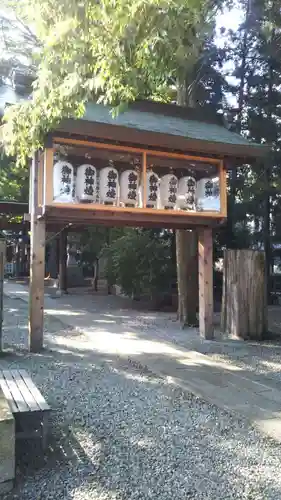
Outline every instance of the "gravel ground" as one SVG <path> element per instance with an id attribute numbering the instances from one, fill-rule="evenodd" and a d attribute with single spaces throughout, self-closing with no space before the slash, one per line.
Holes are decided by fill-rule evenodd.
<path id="1" fill-rule="evenodd" d="M 280 344 L 246 344 L 240 343 L 237 345 L 233 345 L 230 343 L 216 346 L 206 346 L 202 345 L 197 350 L 204 354 L 208 354 L 213 360 L 223 361 L 231 365 L 239 366 L 246 374 L 250 372 L 263 376 L 264 381 L 270 380 L 281 381 L 281 348 Z"/>
<path id="2" fill-rule="evenodd" d="M 97 355 L 89 350 L 86 338 L 76 332 L 65 329 L 61 322 L 49 317 L 46 327 L 47 348 L 41 355 L 30 355 L 25 351 L 27 328 L 27 305 L 19 300 L 5 298 L 5 333 L 6 347 L 16 347 L 16 352 L 5 355 L 0 361 L 0 367 L 19 366 L 27 368 L 54 410 L 49 449 L 45 457 L 39 458 L 35 449 L 29 450 L 28 458 L 22 454 L 18 474 L 18 486 L 6 499 L 35 500 L 67 499 L 80 500 L 179 500 L 183 499 L 210 500 L 246 499 L 251 500 L 281 499 L 281 446 L 262 436 L 242 419 L 237 418 L 186 393 L 124 359 L 118 357 Z M 55 345 L 59 337 L 61 346 Z"/>

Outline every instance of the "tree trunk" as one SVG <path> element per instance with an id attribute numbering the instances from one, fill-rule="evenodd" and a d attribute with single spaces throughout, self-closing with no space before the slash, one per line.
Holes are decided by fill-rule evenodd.
<path id="1" fill-rule="evenodd" d="M 197 241 L 197 233 L 194 231 L 176 230 L 176 248 L 177 268 L 178 290 L 178 319 L 183 326 L 188 325 L 192 326 L 197 325 L 198 293 L 198 264 Z"/>
<path id="2" fill-rule="evenodd" d="M 264 180 L 265 184 L 264 189 L 264 218 L 263 237 L 266 265 L 267 294 L 268 304 L 271 300 L 272 283 L 271 274 L 272 255 L 271 246 L 271 198 L 270 193 L 272 180 L 270 159 L 266 158 L 265 160 L 264 173 Z M 273 89 L 274 78 L 273 67 L 271 59 L 269 57 L 268 78 L 268 111 L 267 115 L 270 123 L 275 106 L 274 104 Z M 272 44 L 275 37 L 275 30 L 273 29 L 271 37 L 271 42 Z M 274 147 L 274 137 L 272 137 L 271 145 Z"/>
<path id="3" fill-rule="evenodd" d="M 242 117 L 245 99 L 245 87 L 247 64 L 247 57 L 249 49 L 248 34 L 249 36 L 249 21 L 251 13 L 252 4 L 252 0 L 247 0 L 244 26 L 244 32 L 242 40 L 241 57 L 240 78 L 238 96 L 238 112 L 236 124 L 236 132 L 240 134 L 242 126 Z M 238 245 L 236 244 L 235 225 L 235 207 L 237 192 L 238 169 L 234 168 L 231 173 L 230 178 L 229 206 L 227 224 L 228 231 L 227 232 L 228 236 L 227 247 L 234 248 Z"/>
<path id="4" fill-rule="evenodd" d="M 197 235 L 196 231 L 176 230 L 176 250 L 177 270 L 178 292 L 178 319 L 183 326 L 188 325 L 193 326 L 197 324 L 197 312 L 199 300 L 198 283 L 198 256 Z M 186 74 L 184 79 L 178 82 L 177 99 L 178 106 L 190 106 L 195 107 L 192 93 L 188 91 L 188 78 Z"/>
<path id="5" fill-rule="evenodd" d="M 244 339 L 248 339 L 261 340 L 267 331 L 267 312 L 266 289 L 265 256 L 263 252 L 248 250 L 226 250 L 224 256 L 224 265 L 223 296 L 221 318 L 221 326 L 223 331 L 232 336 Z"/>
<path id="6" fill-rule="evenodd" d="M 270 304 L 272 287 L 271 270 L 271 262 L 272 258 L 271 245 L 271 229 L 270 225 L 271 211 L 271 203 L 269 191 L 271 182 L 271 174 L 267 159 L 266 161 L 264 174 L 265 178 L 264 211 L 263 237 L 263 241 L 265 254 L 266 266 L 266 271 L 267 293 L 267 300 Z"/>

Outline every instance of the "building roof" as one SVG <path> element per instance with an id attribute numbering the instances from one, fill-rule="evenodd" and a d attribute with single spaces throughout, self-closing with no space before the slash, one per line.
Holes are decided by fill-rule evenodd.
<path id="1" fill-rule="evenodd" d="M 85 114 L 81 119 L 88 121 L 116 126 L 120 126 L 134 129 L 171 135 L 210 142 L 222 143 L 240 146 L 254 146 L 263 149 L 262 145 L 251 142 L 239 134 L 228 130 L 217 118 L 216 123 L 210 123 L 210 120 L 206 121 L 182 116 L 176 116 L 172 114 L 173 110 L 175 106 L 171 106 L 171 114 L 158 112 L 155 112 L 155 105 L 153 112 L 143 110 L 132 107 L 121 113 L 117 117 L 113 117 L 111 111 L 110 107 L 93 103 L 88 103 Z M 163 110 L 163 107 L 159 107 L 159 111 Z M 167 109 L 171 105 L 166 105 Z"/>
<path id="2" fill-rule="evenodd" d="M 27 95 L 22 95 L 18 93 L 13 89 L 12 85 L 1 85 L 1 82 L 0 84 L 0 117 L 3 116 L 5 108 L 7 105 L 11 105 L 27 99 Z"/>
<path id="3" fill-rule="evenodd" d="M 9 200 L 0 200 L 0 215 L 2 214 L 17 215 L 23 215 L 24 213 L 28 213 L 28 203 Z"/>
<path id="4" fill-rule="evenodd" d="M 70 119 L 64 120 L 57 130 L 74 134 L 128 142 L 171 149 L 178 149 L 188 151 L 195 151 L 199 153 L 209 153 L 232 157 L 243 158 L 264 156 L 268 151 L 268 147 L 253 142 L 230 130 L 225 126 L 222 116 L 212 113 L 209 108 L 193 109 L 167 104 L 162 104 L 146 101 L 132 104 L 124 111 L 113 117 L 110 107 L 90 102 L 86 105 L 85 115 L 78 120 Z M 0 115 L 3 114 L 5 106 L 27 99 L 27 97 L 17 93 L 10 87 L 3 84 L 0 88 Z"/>

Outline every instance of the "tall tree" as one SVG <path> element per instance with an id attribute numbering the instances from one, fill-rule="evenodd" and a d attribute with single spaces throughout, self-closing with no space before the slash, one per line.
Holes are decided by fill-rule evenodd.
<path id="1" fill-rule="evenodd" d="M 212 106 L 213 110 L 221 110 L 223 106 L 224 92 L 228 90 L 228 85 L 219 70 L 223 60 L 223 52 L 217 49 L 213 41 L 213 37 L 209 36 L 201 46 L 198 52 L 198 57 L 196 63 L 192 66 L 188 65 L 178 69 L 177 94 L 177 103 L 182 106 L 186 106 L 197 108 L 208 104 Z M 196 231 L 176 230 L 176 249 L 178 284 L 178 296 L 179 300 L 178 309 L 178 318 L 182 325 L 193 325 L 197 324 L 197 312 L 199 296 L 198 285 L 198 262 L 197 235 Z"/>
<path id="2" fill-rule="evenodd" d="M 4 128 L 4 136 L 7 149 L 21 161 L 34 149 L 40 146 L 44 134 L 66 116 L 79 116 L 83 113 L 85 102 L 95 96 L 100 102 L 109 103 L 116 108 L 141 97 L 167 100 L 167 82 L 178 78 L 187 67 L 192 68 L 197 60 L 199 50 L 213 28 L 214 18 L 221 1 L 207 0 L 126 0 L 97 2 L 93 0 L 79 2 L 62 0 L 26 0 L 16 3 L 12 0 L 6 0 L 7 5 L 15 9 L 18 16 L 34 26 L 34 32 L 40 43 L 38 54 L 40 60 L 36 82 L 32 98 L 29 102 L 11 108 L 7 114 L 7 123 Z"/>
<path id="3" fill-rule="evenodd" d="M 0 200 L 10 200 L 28 202 L 28 191 L 29 187 L 28 170 L 23 166 L 17 166 L 15 161 L 3 154 L 0 157 Z"/>
<path id="4" fill-rule="evenodd" d="M 227 235 L 227 244 L 234 247 L 244 246 L 247 240 L 249 245 L 258 248 L 264 248 L 266 253 L 267 273 L 270 279 L 270 270 L 272 263 L 272 253 L 271 244 L 273 238 L 280 239 L 281 235 L 278 229 L 278 221 L 280 210 L 280 176 L 281 172 L 280 141 L 281 136 L 280 117 L 281 92 L 280 37 L 281 22 L 280 9 L 281 5 L 280 1 L 252 0 L 241 0 L 239 3 L 244 14 L 244 20 L 236 33 L 231 33 L 229 41 L 229 57 L 235 64 L 234 74 L 237 83 L 235 92 L 236 102 L 236 129 L 257 142 L 270 144 L 272 151 L 264 163 L 257 163 L 250 166 L 246 165 L 239 169 L 234 181 L 231 185 L 231 208 L 235 199 L 235 212 L 229 211 L 234 215 L 231 219 L 231 230 Z M 243 230 L 246 237 L 241 240 Z"/>
<path id="5" fill-rule="evenodd" d="M 235 96 L 237 101 L 237 105 L 234 128 L 239 134 L 243 129 L 243 121 L 245 118 L 245 100 L 246 82 L 251 46 L 251 39 L 250 35 L 252 14 L 252 0 L 241 0 L 241 7 L 244 12 L 244 19 L 237 32 L 230 31 L 230 41 L 233 46 L 228 46 L 228 58 L 235 66 L 234 76 L 237 78 L 237 82 Z M 236 248 L 237 244 L 235 230 L 235 221 L 237 220 L 236 205 L 239 187 L 239 175 L 237 165 L 232 170 L 229 182 L 229 206 L 227 226 L 227 246 L 231 248 Z"/>

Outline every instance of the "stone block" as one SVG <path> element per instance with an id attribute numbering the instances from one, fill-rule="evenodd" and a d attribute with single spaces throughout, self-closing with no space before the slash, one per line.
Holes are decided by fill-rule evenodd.
<path id="1" fill-rule="evenodd" d="M 6 399 L 0 387 L 0 495 L 4 494 L 13 488 L 15 473 L 15 421 Z"/>

